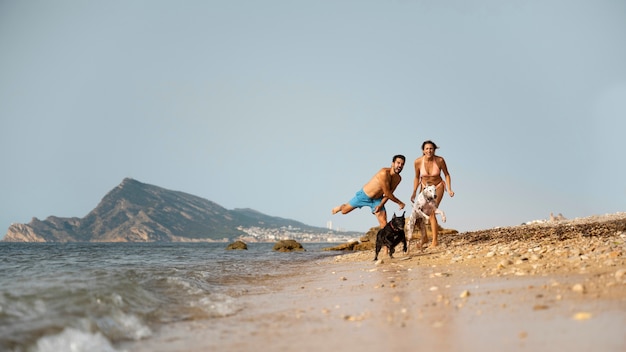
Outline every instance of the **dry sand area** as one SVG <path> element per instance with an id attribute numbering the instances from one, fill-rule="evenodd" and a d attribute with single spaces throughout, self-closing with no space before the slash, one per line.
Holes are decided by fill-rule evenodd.
<path id="1" fill-rule="evenodd" d="M 160 337 L 136 350 L 175 351 L 463 351 L 626 351 L 626 212 L 600 216 L 447 235 L 441 238 L 439 247 L 407 255 L 399 251 L 392 260 L 382 254 L 378 262 L 373 261 L 373 250 L 339 255 L 330 260 L 311 263 L 293 276 L 280 280 L 268 293 L 244 297 L 246 309 L 233 316 L 182 325 L 164 332 Z"/>

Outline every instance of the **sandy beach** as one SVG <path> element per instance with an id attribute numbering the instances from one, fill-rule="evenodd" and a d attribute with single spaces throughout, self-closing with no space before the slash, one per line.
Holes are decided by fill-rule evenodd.
<path id="1" fill-rule="evenodd" d="M 626 212 L 578 219 L 464 233 L 443 236 L 438 247 L 421 251 L 414 250 L 408 255 L 398 251 L 392 260 L 383 254 L 378 262 L 373 261 L 373 250 L 338 255 L 331 259 L 311 263 L 299 272 L 271 284 L 270 292 L 242 297 L 245 309 L 233 316 L 166 326 L 154 338 L 126 348 L 131 351 L 311 351 L 338 349 L 342 351 L 403 351 L 407 350 L 440 351 L 555 351 L 626 351 Z"/>

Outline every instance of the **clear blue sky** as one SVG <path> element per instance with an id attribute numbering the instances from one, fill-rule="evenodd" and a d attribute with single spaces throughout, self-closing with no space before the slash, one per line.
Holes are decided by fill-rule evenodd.
<path id="1" fill-rule="evenodd" d="M 348 200 L 379 168 L 390 166 L 393 154 L 404 154 L 408 158 L 396 196 L 408 204 L 414 177 L 412 162 L 421 155 L 420 144 L 426 139 L 435 140 L 450 169 L 455 198 L 445 197 L 441 206 L 448 216 L 447 227 L 462 231 L 512 225 L 548 217 L 551 211 L 570 218 L 626 211 L 626 27 L 626 0 L 437 1 L 272 1 L 60 1 L 0 1 L 0 237 L 12 223 L 29 223 L 32 217 L 83 217 L 125 177 L 206 198 L 228 208 L 248 208 L 322 227 L 331 219 L 335 227 L 364 232 L 378 223 L 365 207 L 347 215 L 330 215 L 331 208 Z M 390 201 L 388 213 L 399 209 Z"/>

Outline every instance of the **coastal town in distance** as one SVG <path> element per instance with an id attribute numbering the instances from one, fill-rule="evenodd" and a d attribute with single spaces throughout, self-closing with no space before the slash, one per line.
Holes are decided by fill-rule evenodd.
<path id="1" fill-rule="evenodd" d="M 272 242 L 289 239 L 295 240 L 299 242 L 320 243 L 340 243 L 356 241 L 365 234 L 358 232 L 350 232 L 338 230 L 333 230 L 331 221 L 328 221 L 327 226 L 328 232 L 309 232 L 298 227 L 286 226 L 278 228 L 246 227 L 238 227 L 237 229 L 247 234 L 244 236 L 240 236 L 238 239 L 244 242 L 252 243 L 257 242 Z M 223 242 L 229 241 L 226 237 Z"/>

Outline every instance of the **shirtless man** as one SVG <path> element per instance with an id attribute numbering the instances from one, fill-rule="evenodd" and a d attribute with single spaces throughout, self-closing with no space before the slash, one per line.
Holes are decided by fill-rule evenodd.
<path id="1" fill-rule="evenodd" d="M 384 205 L 390 199 L 399 205 L 400 210 L 404 209 L 405 204 L 393 195 L 393 193 L 401 181 L 400 173 L 405 165 L 405 157 L 402 155 L 395 155 L 392 160 L 392 165 L 388 168 L 383 168 L 375 174 L 371 180 L 364 185 L 348 203 L 342 204 L 332 209 L 332 214 L 338 213 L 347 214 L 356 208 L 360 208 L 364 206 L 369 206 L 372 210 L 379 222 L 381 229 L 387 224 L 387 214 Z"/>

